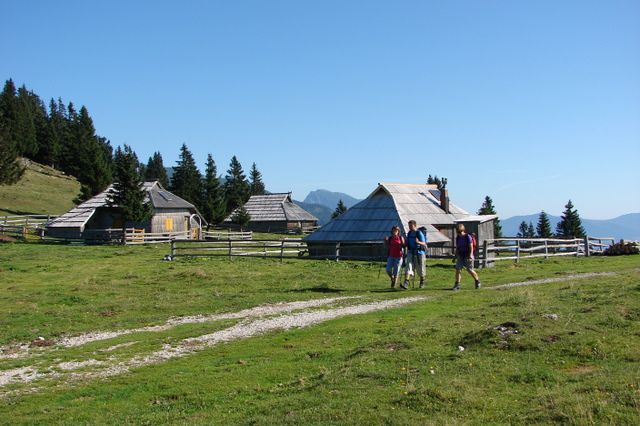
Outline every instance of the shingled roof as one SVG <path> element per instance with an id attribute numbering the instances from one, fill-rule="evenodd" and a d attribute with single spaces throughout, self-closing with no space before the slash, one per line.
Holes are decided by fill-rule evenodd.
<path id="1" fill-rule="evenodd" d="M 315 221 L 319 220 L 315 216 L 303 209 L 292 201 L 291 193 L 273 193 L 264 195 L 254 195 L 245 203 L 244 207 L 250 216 L 252 222 L 300 222 Z M 225 222 L 232 222 L 235 211 L 225 219 Z"/>
<path id="2" fill-rule="evenodd" d="M 391 227 L 397 225 L 404 233 L 408 232 L 408 220 L 415 220 L 418 226 L 425 226 L 427 230 L 427 236 L 430 243 L 449 242 L 448 238 L 433 225 L 455 225 L 457 222 L 473 216 L 453 203 L 449 203 L 449 213 L 442 209 L 440 202 L 440 192 L 436 185 L 418 184 L 381 183 L 365 200 L 353 206 L 344 213 L 304 239 L 308 241 L 379 241 L 389 234 Z"/>
<path id="3" fill-rule="evenodd" d="M 87 223 L 98 208 L 107 207 L 108 201 L 108 196 L 113 190 L 113 185 L 110 185 L 107 189 L 88 200 L 75 207 L 68 212 L 54 219 L 47 224 L 47 227 L 54 228 L 78 228 L 82 231 Z M 158 181 L 152 181 L 143 183 L 143 188 L 146 192 L 145 202 L 150 202 L 154 209 L 185 209 L 197 211 L 196 207 L 192 204 L 170 192 L 163 188 Z"/>

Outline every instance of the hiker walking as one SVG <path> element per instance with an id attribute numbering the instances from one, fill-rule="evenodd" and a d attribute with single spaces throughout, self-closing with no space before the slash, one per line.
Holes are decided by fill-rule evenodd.
<path id="1" fill-rule="evenodd" d="M 419 288 L 424 288 L 426 271 L 426 254 L 427 244 L 426 229 L 417 229 L 417 225 L 415 220 L 408 221 L 409 229 L 406 240 L 407 250 L 407 262 L 405 270 L 405 280 L 401 287 L 408 290 L 409 284 L 409 276 L 413 276 L 416 270 L 420 278 Z"/>
<path id="2" fill-rule="evenodd" d="M 456 267 L 455 283 L 452 289 L 454 291 L 460 290 L 461 270 L 466 269 L 475 281 L 475 288 L 480 290 L 481 284 L 478 275 L 474 269 L 474 252 L 476 243 L 474 237 L 466 233 L 465 228 L 463 224 L 457 224 L 456 251 Z"/>
<path id="3" fill-rule="evenodd" d="M 391 229 L 391 235 L 385 238 L 385 242 L 387 246 L 388 252 L 386 271 L 391 280 L 391 288 L 395 288 L 397 280 L 402 265 L 403 251 L 405 243 L 404 239 L 400 234 L 400 230 L 398 226 L 393 226 Z"/>

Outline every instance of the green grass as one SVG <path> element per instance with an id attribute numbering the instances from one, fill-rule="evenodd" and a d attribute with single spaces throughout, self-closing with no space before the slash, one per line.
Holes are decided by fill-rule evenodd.
<path id="1" fill-rule="evenodd" d="M 171 316 L 234 311 L 263 303 L 333 296 L 361 296 L 364 301 L 415 295 L 431 296 L 431 300 L 387 311 L 338 319 L 310 327 L 221 344 L 180 359 L 138 369 L 115 378 L 68 385 L 44 380 L 36 393 L 6 397 L 0 405 L 1 421 L 14 424 L 185 424 L 505 424 L 510 423 L 637 424 L 640 419 L 640 264 L 638 256 L 611 258 L 571 258 L 505 263 L 480 272 L 484 289 L 473 291 L 471 279 L 465 275 L 461 293 L 446 292 L 454 280 L 451 262 L 429 262 L 428 289 L 405 292 L 390 291 L 377 263 L 314 261 L 226 258 L 162 261 L 168 247 L 79 247 L 15 243 L 0 245 L 0 345 L 96 330 L 111 330 L 163 323 Z M 80 347 L 50 351 L 23 360 L 0 360 L 1 370 L 29 365 L 45 366 L 61 361 L 114 358 L 118 360 L 149 352 L 183 338 L 209 333 L 237 322 L 223 322 L 185 325 L 166 332 L 129 335 Z M 608 270 L 618 275 L 491 291 L 489 287 L 510 282 Z M 511 322 L 519 333 L 502 336 L 495 326 Z M 112 353 L 104 352 L 107 347 L 124 342 L 137 342 Z M 558 314 L 557 321 L 543 316 L 550 313 Z M 15 389 L 24 389 L 26 385 L 10 385 Z"/>
<path id="2" fill-rule="evenodd" d="M 65 213 L 74 206 L 73 200 L 77 197 L 80 191 L 80 185 L 75 178 L 65 175 L 54 169 L 29 161 L 24 174 L 20 181 L 13 185 L 0 185 L 0 215 L 33 214 L 48 214 L 57 215 Z"/>

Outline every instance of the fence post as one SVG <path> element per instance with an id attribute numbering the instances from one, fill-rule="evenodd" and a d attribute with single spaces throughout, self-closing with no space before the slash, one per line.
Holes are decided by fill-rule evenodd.
<path id="1" fill-rule="evenodd" d="M 232 257 L 232 242 L 231 238 L 228 238 L 228 254 L 230 260 Z"/>
<path id="2" fill-rule="evenodd" d="M 580 243 L 580 239 L 576 239 L 578 238 L 574 239 L 575 247 L 575 257 L 579 256 Z"/>
<path id="3" fill-rule="evenodd" d="M 515 263 L 519 263 L 520 253 L 520 241 L 519 239 L 515 242 L 517 242 L 516 249 L 516 258 Z"/>
<path id="4" fill-rule="evenodd" d="M 285 240 L 283 238 L 281 241 L 280 259 L 281 263 L 283 260 L 285 244 Z"/>
<path id="5" fill-rule="evenodd" d="M 336 244 L 336 252 L 335 257 L 336 255 L 336 261 L 339 261 L 340 251 L 340 242 L 339 242 L 337 243 Z"/>
<path id="6" fill-rule="evenodd" d="M 589 237 L 587 236 L 584 237 L 585 252 L 585 256 L 588 257 L 590 256 L 590 252 Z"/>
<path id="7" fill-rule="evenodd" d="M 267 244 L 266 240 L 263 244 L 263 257 L 266 258 L 267 256 Z"/>
<path id="8" fill-rule="evenodd" d="M 544 258 L 547 259 L 548 259 L 548 239 L 545 239 L 544 242 L 545 250 L 545 254 Z"/>
<path id="9" fill-rule="evenodd" d="M 484 256 L 483 264 L 483 268 L 487 268 L 488 262 L 488 241 L 485 239 L 483 243 L 483 258 Z"/>
<path id="10" fill-rule="evenodd" d="M 171 250 L 170 255 L 172 261 L 175 257 L 176 251 L 175 243 L 176 243 L 175 239 L 172 238 L 171 241 Z"/>

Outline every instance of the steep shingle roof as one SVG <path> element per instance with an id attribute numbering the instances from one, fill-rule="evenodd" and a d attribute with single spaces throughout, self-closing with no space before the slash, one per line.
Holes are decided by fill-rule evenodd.
<path id="1" fill-rule="evenodd" d="M 450 240 L 433 225 L 453 225 L 458 221 L 471 216 L 467 211 L 449 202 L 449 214 L 440 207 L 440 192 L 435 185 L 417 184 L 380 183 L 376 189 L 364 200 L 348 209 L 344 214 L 333 220 L 304 239 L 308 241 L 379 241 L 388 235 L 392 226 L 399 226 L 404 233 L 408 232 L 408 220 L 415 220 L 418 226 L 426 226 L 429 243 L 449 242 Z"/>
<path id="2" fill-rule="evenodd" d="M 251 221 L 260 222 L 270 221 L 279 222 L 317 221 L 318 219 L 313 215 L 291 201 L 291 193 L 274 193 L 263 195 L 252 195 L 244 206 L 251 218 Z M 225 219 L 225 222 L 231 222 L 235 211 Z"/>

